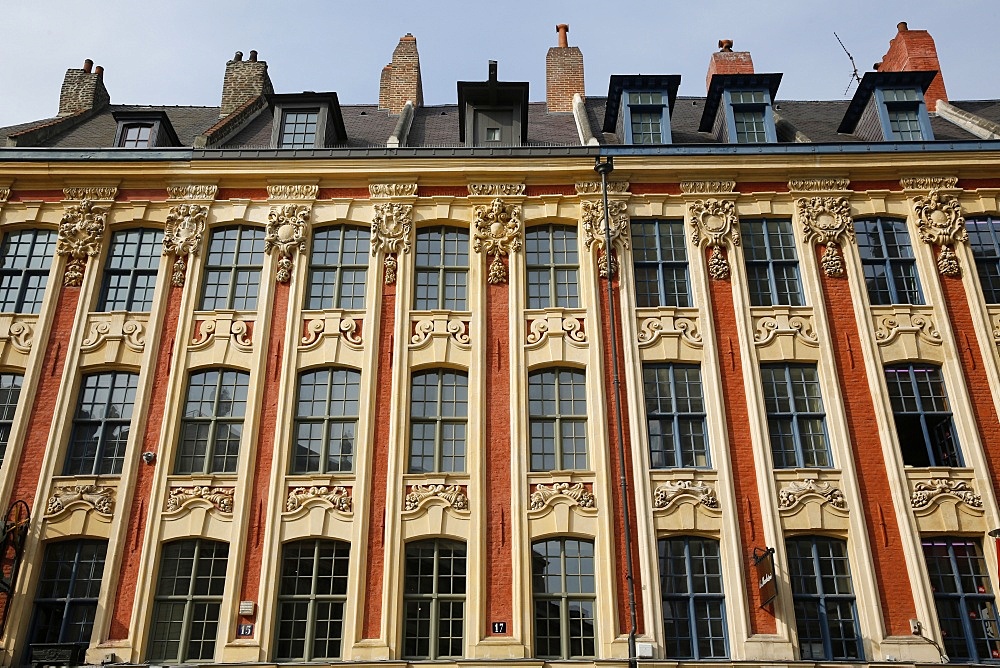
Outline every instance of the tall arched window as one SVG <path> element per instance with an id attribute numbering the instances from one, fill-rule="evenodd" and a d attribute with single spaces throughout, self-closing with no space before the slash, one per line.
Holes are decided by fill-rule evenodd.
<path id="1" fill-rule="evenodd" d="M 468 375 L 464 372 L 447 369 L 413 372 L 411 383 L 410 418 L 410 448 L 409 473 L 440 472 L 466 472 L 468 405 Z"/>
<path id="2" fill-rule="evenodd" d="M 536 541 L 532 546 L 532 579 L 535 631 L 535 654 L 537 658 L 560 659 L 593 658 L 596 652 L 595 612 L 596 592 L 594 544 L 589 541 L 565 538 Z"/>
<path id="3" fill-rule="evenodd" d="M 420 229 L 416 232 L 414 310 L 446 309 L 456 311 L 468 310 L 467 293 L 469 258 L 469 231 L 455 227 L 440 226 Z"/>
<path id="4" fill-rule="evenodd" d="M 543 225 L 529 228 L 525 233 L 524 247 L 527 281 L 527 308 L 536 309 L 555 307 L 562 308 L 576 308 L 580 307 L 579 292 L 579 262 L 577 229 L 564 225 Z"/>
<path id="5" fill-rule="evenodd" d="M 463 657 L 466 586 L 466 547 L 464 543 L 443 540 L 407 543 L 405 554 L 403 641 L 403 656 L 408 659 L 432 659 L 459 658 Z"/>
<path id="6" fill-rule="evenodd" d="M 215 229 L 211 232 L 205 263 L 203 289 L 200 309 L 205 310 L 256 310 L 261 274 L 264 259 L 264 230 L 258 227 L 244 226 L 230 226 Z"/>
<path id="7" fill-rule="evenodd" d="M 313 235 L 309 269 L 309 285 L 307 293 L 306 309 L 363 309 L 365 304 L 365 290 L 370 248 L 370 231 L 361 227 L 337 225 L 324 227 L 315 231 Z"/>
<path id="8" fill-rule="evenodd" d="M 174 474 L 220 473 L 234 473 L 238 462 L 240 441 L 242 436 L 249 384 L 249 373 L 230 369 L 210 369 L 191 373 L 174 470 Z"/>
<path id="9" fill-rule="evenodd" d="M 351 369 L 337 368 L 325 368 L 302 372 L 299 377 L 295 429 L 295 442 L 291 469 L 291 473 L 324 473 L 352 471 L 358 425 L 360 373 Z"/>
<path id="10" fill-rule="evenodd" d="M 587 437 L 586 375 L 584 371 L 576 369 L 558 368 L 541 370 L 530 373 L 528 378 L 529 420 L 532 471 L 571 470 L 586 470 L 588 466 Z"/>
<path id="11" fill-rule="evenodd" d="M 719 542 L 708 538 L 688 537 L 676 537 L 658 540 L 659 563 L 666 657 L 673 659 L 722 659 L 728 657 L 725 605 Z"/>

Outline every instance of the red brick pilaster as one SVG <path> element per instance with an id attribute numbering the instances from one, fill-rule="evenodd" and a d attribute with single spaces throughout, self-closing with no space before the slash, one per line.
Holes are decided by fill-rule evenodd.
<path id="1" fill-rule="evenodd" d="M 878 432 L 874 427 L 877 422 L 875 407 L 869 391 L 869 382 L 848 281 L 843 278 L 833 278 L 820 271 L 833 350 L 836 362 L 857 476 L 858 488 L 871 548 L 873 568 L 880 596 L 881 610 L 888 635 L 909 635 L 909 619 L 916 617 L 914 598 L 902 546 L 902 537 L 896 518 L 882 446 Z M 823 247 L 816 246 L 817 263 L 821 266 Z"/>
<path id="2" fill-rule="evenodd" d="M 757 467 L 752 445 L 742 359 L 738 337 L 737 320 L 731 281 L 709 279 L 710 305 L 715 333 L 726 423 L 729 455 L 731 463 L 740 537 L 740 554 L 747 596 L 750 606 L 750 634 L 776 634 L 776 623 L 773 614 L 761 607 L 762 600 L 753 569 L 752 555 L 754 547 L 766 547 L 756 471 Z M 705 251 L 706 264 L 710 258 L 712 250 L 709 246 Z"/>

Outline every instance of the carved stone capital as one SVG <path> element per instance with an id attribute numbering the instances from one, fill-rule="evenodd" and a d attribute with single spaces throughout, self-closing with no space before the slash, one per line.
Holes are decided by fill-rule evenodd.
<path id="1" fill-rule="evenodd" d="M 715 490 L 707 484 L 690 480 L 681 480 L 677 481 L 668 481 L 660 484 L 655 488 L 653 498 L 653 509 L 660 509 L 667 508 L 679 497 L 686 496 L 691 497 L 695 502 L 712 509 L 718 509 L 720 505 Z"/>
<path id="2" fill-rule="evenodd" d="M 206 228 L 207 222 L 208 206 L 184 203 L 173 206 L 169 209 L 166 221 L 163 242 L 163 254 L 173 253 L 175 257 L 171 282 L 174 286 L 180 287 L 184 285 L 186 273 L 186 257 L 197 254 Z"/>
<path id="3" fill-rule="evenodd" d="M 968 506 L 975 508 L 980 508 L 984 505 L 981 497 L 966 481 L 938 478 L 927 481 L 920 481 L 915 484 L 911 497 L 911 508 L 918 509 L 928 507 L 942 495 L 949 495 L 957 498 Z"/>
<path id="4" fill-rule="evenodd" d="M 918 234 L 925 243 L 942 247 L 938 262 L 939 273 L 948 276 L 959 276 L 962 272 L 952 246 L 956 243 L 966 242 L 968 236 L 959 200 L 953 196 L 934 189 L 929 191 L 928 196 L 914 196 L 914 207 L 917 217 Z"/>
<path id="5" fill-rule="evenodd" d="M 800 481 L 793 481 L 779 492 L 778 504 L 780 509 L 791 508 L 800 503 L 803 497 L 809 495 L 815 495 L 822 498 L 831 505 L 844 511 L 847 507 L 846 501 L 841 490 L 824 481 L 819 481 L 811 477 Z"/>
<path id="6" fill-rule="evenodd" d="M 374 204 L 374 215 L 371 230 L 371 253 L 375 257 L 380 250 L 385 254 L 384 264 L 385 268 L 385 284 L 394 284 L 396 280 L 396 260 L 394 255 L 403 252 L 409 252 L 412 223 L 412 205 L 392 202 Z"/>
<path id="7" fill-rule="evenodd" d="M 584 200 L 581 204 L 581 217 L 584 235 L 584 246 L 589 251 L 595 246 L 600 253 L 598 260 L 599 276 L 606 278 L 616 273 L 618 263 L 613 249 L 606 249 L 605 209 L 602 201 Z M 612 246 L 617 245 L 624 249 L 629 247 L 629 218 L 626 202 L 621 200 L 608 200 L 608 225 Z"/>
<path id="8" fill-rule="evenodd" d="M 201 499 L 208 502 L 222 513 L 229 514 L 233 512 L 235 489 L 230 487 L 191 486 L 170 488 L 166 502 L 166 511 L 171 512 L 177 511 L 196 500 Z"/>
<path id="9" fill-rule="evenodd" d="M 369 194 L 370 198 L 374 199 L 396 197 L 413 197 L 417 195 L 417 183 L 375 183 L 369 185 Z"/>
<path id="10" fill-rule="evenodd" d="M 681 192 L 685 194 L 722 194 L 735 192 L 736 182 L 731 180 L 717 180 L 715 181 L 682 181 L 680 184 Z"/>
<path id="11" fill-rule="evenodd" d="M 311 201 L 316 199 L 318 195 L 319 186 L 314 184 L 281 184 L 267 186 L 268 200 L 304 200 Z"/>
<path id="12" fill-rule="evenodd" d="M 323 501 L 329 504 L 336 510 L 343 513 L 353 513 L 353 500 L 347 488 L 342 486 L 313 486 L 311 487 L 298 487 L 290 490 L 286 502 L 286 512 L 295 511 L 311 500 Z"/>
<path id="13" fill-rule="evenodd" d="M 59 225 L 56 248 L 56 254 L 68 257 L 63 282 L 64 286 L 81 286 L 87 257 L 96 256 L 99 252 L 106 225 L 107 208 L 95 206 L 92 201 L 84 199 L 80 204 L 67 207 Z"/>
<path id="14" fill-rule="evenodd" d="M 958 177 L 952 176 L 928 176 L 926 177 L 906 177 L 900 179 L 901 187 L 905 190 L 929 190 L 944 189 L 950 190 L 957 189 Z"/>
<path id="15" fill-rule="evenodd" d="M 455 509 L 464 511 L 469 509 L 469 500 L 464 488 L 458 485 L 429 484 L 431 485 L 415 484 L 410 486 L 404 500 L 404 512 L 415 511 L 433 499 L 439 499 L 443 501 L 449 506 Z"/>
<path id="16" fill-rule="evenodd" d="M 533 511 L 540 510 L 551 504 L 558 498 L 563 498 L 569 500 L 580 507 L 591 509 L 596 507 L 596 499 L 593 493 L 581 482 L 573 484 L 556 482 L 551 485 L 537 484 L 529 499 L 529 508 Z"/>
<path id="17" fill-rule="evenodd" d="M 470 183 L 467 187 L 470 196 L 492 196 L 496 197 L 503 196 L 524 196 L 525 192 L 525 184 L 521 183 Z"/>
<path id="18" fill-rule="evenodd" d="M 287 283 L 290 279 L 293 265 L 292 259 L 297 251 L 301 253 L 305 253 L 308 228 L 307 225 L 310 214 L 310 209 L 307 205 L 286 204 L 279 206 L 272 206 L 268 216 L 268 222 L 266 228 L 264 249 L 266 254 L 275 249 L 279 254 L 279 258 L 276 278 L 280 283 Z"/>
<path id="19" fill-rule="evenodd" d="M 65 200 L 91 200 L 110 201 L 114 200 L 117 194 L 117 187 L 113 186 L 107 187 L 68 187 L 63 189 L 64 197 Z"/>
<path id="20" fill-rule="evenodd" d="M 789 191 L 812 192 L 843 191 L 849 189 L 850 179 L 846 178 L 813 178 L 809 179 L 790 179 L 788 182 Z"/>
<path id="21" fill-rule="evenodd" d="M 167 186 L 168 198 L 171 199 L 188 200 L 209 201 L 214 201 L 216 197 L 218 189 L 217 185 L 205 185 L 191 184 L 193 185 L 171 186 Z"/>
<path id="22" fill-rule="evenodd" d="M 575 190 L 577 195 L 599 195 L 603 193 L 602 181 L 587 181 L 585 182 L 579 182 L 575 183 Z M 608 191 L 609 195 L 623 195 L 628 194 L 630 183 L 627 181 L 608 181 Z"/>
<path id="23" fill-rule="evenodd" d="M 52 516 L 60 514 L 72 504 L 79 502 L 92 508 L 98 513 L 105 516 L 111 516 L 113 512 L 115 489 L 111 487 L 105 487 L 93 485 L 70 485 L 54 487 L 52 494 L 47 501 L 45 515 Z"/>
<path id="24" fill-rule="evenodd" d="M 494 257 L 490 267 L 487 281 L 491 284 L 507 283 L 507 269 L 500 257 L 518 251 L 522 246 L 522 233 L 521 206 L 506 203 L 497 197 L 488 205 L 478 205 L 474 207 L 474 227 L 473 250 Z"/>
<path id="25" fill-rule="evenodd" d="M 844 276 L 844 264 L 840 246 L 847 241 L 854 242 L 855 236 L 850 204 L 846 197 L 813 197 L 796 199 L 796 207 L 799 219 L 803 224 L 806 242 L 813 241 L 826 247 L 821 263 L 827 275 L 833 277 Z"/>
<path id="26" fill-rule="evenodd" d="M 713 251 L 708 263 L 708 270 L 711 277 L 717 280 L 727 280 L 730 275 L 730 267 L 728 261 L 721 251 L 726 245 L 739 246 L 741 241 L 738 219 L 735 208 L 735 202 L 731 200 L 710 199 L 696 200 L 688 204 L 688 209 L 692 227 L 692 242 L 699 248 L 704 240 Z"/>

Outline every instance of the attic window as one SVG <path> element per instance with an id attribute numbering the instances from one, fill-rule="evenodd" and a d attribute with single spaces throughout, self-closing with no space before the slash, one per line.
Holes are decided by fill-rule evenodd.
<path id="1" fill-rule="evenodd" d="M 118 145 L 125 148 L 147 148 L 150 144 L 153 128 L 153 124 L 128 124 L 123 127 Z"/>
<path id="2" fill-rule="evenodd" d="M 773 117 L 770 106 L 770 97 L 767 90 L 758 89 L 756 90 L 727 90 L 725 94 L 727 102 L 727 108 L 730 112 L 727 116 L 727 121 L 731 124 L 729 136 L 735 138 L 737 143 L 743 144 L 772 142 L 776 141 Z"/>
<path id="3" fill-rule="evenodd" d="M 279 148 L 311 148 L 315 146 L 319 113 L 318 109 L 310 109 L 306 110 L 285 110 L 282 117 L 282 125 Z"/>
<path id="4" fill-rule="evenodd" d="M 927 112 L 921 92 L 916 88 L 877 88 L 876 93 L 885 139 L 897 141 L 919 141 L 932 138 L 932 133 Z"/>
<path id="5" fill-rule="evenodd" d="M 626 133 L 625 142 L 632 144 L 661 144 L 670 142 L 669 117 L 666 112 L 665 91 L 629 91 L 627 95 L 627 109 L 629 122 L 625 126 Z"/>
<path id="6" fill-rule="evenodd" d="M 324 148 L 344 142 L 347 138 L 342 114 L 336 93 L 309 93 L 295 94 L 272 94 L 267 97 L 273 109 L 271 145 L 283 149 L 303 149 Z"/>
<path id="7" fill-rule="evenodd" d="M 113 112 L 113 116 L 117 123 L 117 127 L 114 146 L 122 148 L 139 149 L 179 145 L 178 139 L 165 112 L 161 111 L 144 110 L 142 111 L 119 111 Z"/>

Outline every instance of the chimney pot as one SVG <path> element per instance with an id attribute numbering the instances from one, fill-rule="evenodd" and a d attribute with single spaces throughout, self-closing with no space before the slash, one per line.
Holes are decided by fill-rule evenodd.
<path id="1" fill-rule="evenodd" d="M 491 59 L 488 66 L 489 74 L 489 81 L 497 81 L 498 71 L 497 61 Z"/>
<path id="2" fill-rule="evenodd" d="M 897 24 L 897 28 L 898 32 L 906 32 L 908 31 L 908 27 L 907 22 L 900 22 Z"/>
<path id="3" fill-rule="evenodd" d="M 83 67 L 84 72 L 91 73 L 94 64 L 93 60 L 89 59 L 85 59 Z"/>
<path id="4" fill-rule="evenodd" d="M 233 60 L 236 62 L 241 62 L 243 58 L 243 54 L 242 51 L 236 51 Z"/>
<path id="5" fill-rule="evenodd" d="M 251 60 L 243 61 L 243 51 L 237 51 L 233 60 L 227 62 L 225 70 L 220 107 L 220 118 L 225 118 L 234 112 L 246 103 L 263 95 L 268 95 L 274 92 L 272 84 L 268 74 L 266 61 L 258 61 L 256 51 L 251 51 Z"/>
<path id="6" fill-rule="evenodd" d="M 92 59 L 86 59 L 83 65 L 83 69 L 70 69 L 66 71 L 60 94 L 58 116 L 65 116 L 83 111 L 91 111 L 106 107 L 110 102 L 110 97 L 103 82 L 103 68 L 98 66 L 95 73 Z"/>
<path id="7" fill-rule="evenodd" d="M 568 48 L 568 40 L 569 24 L 558 24 L 556 27 L 556 31 L 559 35 L 558 40 L 558 48 Z"/>
<path id="8" fill-rule="evenodd" d="M 94 73 L 100 78 L 103 74 L 104 70 L 103 66 L 96 66 L 94 70 Z"/>
<path id="9" fill-rule="evenodd" d="M 720 52 L 732 52 L 733 46 L 733 40 L 729 39 L 720 39 L 718 43 L 719 49 L 720 47 Z"/>
<path id="10" fill-rule="evenodd" d="M 258 54 L 259 53 L 255 50 L 251 50 L 249 53 L 249 61 L 252 62 L 257 62 Z"/>

